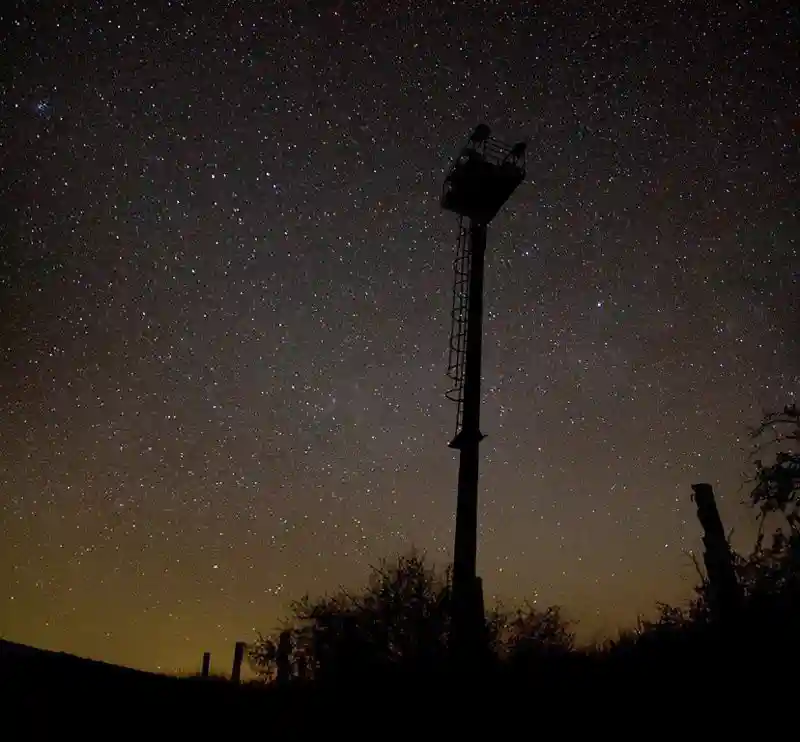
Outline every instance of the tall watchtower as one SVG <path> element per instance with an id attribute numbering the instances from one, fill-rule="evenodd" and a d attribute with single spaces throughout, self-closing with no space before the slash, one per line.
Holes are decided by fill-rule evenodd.
<path id="1" fill-rule="evenodd" d="M 509 146 L 492 137 L 488 126 L 481 124 L 475 129 L 453 163 L 445 179 L 441 203 L 443 209 L 456 213 L 459 217 L 454 276 L 448 375 L 453 384 L 446 396 L 457 404 L 455 435 L 449 446 L 460 451 L 452 585 L 453 612 L 452 649 L 457 656 L 464 657 L 480 647 L 485 629 L 482 584 L 476 573 L 479 443 L 485 437 L 480 430 L 480 415 L 484 265 L 488 225 L 525 177 L 525 142 Z"/>

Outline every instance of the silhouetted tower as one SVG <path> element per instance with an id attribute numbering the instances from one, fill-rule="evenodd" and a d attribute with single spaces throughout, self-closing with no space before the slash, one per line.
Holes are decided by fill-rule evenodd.
<path id="1" fill-rule="evenodd" d="M 477 127 L 453 163 L 445 180 L 441 204 L 444 209 L 458 214 L 459 221 L 454 273 L 452 316 L 448 374 L 454 385 L 446 395 L 457 404 L 456 433 L 449 446 L 460 451 L 454 551 L 452 644 L 456 655 L 463 656 L 480 647 L 485 626 L 482 587 L 476 573 L 479 443 L 485 437 L 480 430 L 483 292 L 487 226 L 525 177 L 525 143 L 508 146 L 493 138 L 488 126 L 482 124 Z"/>

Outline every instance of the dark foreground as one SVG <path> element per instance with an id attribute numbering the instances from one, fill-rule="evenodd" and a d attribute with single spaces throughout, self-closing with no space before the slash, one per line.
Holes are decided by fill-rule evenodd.
<path id="1" fill-rule="evenodd" d="M 169 733 L 206 739 L 219 735 L 318 735 L 397 739 L 411 735 L 424 739 L 445 734 L 481 736 L 512 728 L 529 736 L 557 728 L 566 733 L 631 730 L 640 737 L 658 739 L 663 725 L 688 724 L 694 732 L 700 727 L 733 727 L 748 701 L 754 676 L 778 678 L 796 668 L 797 650 L 779 651 L 775 645 L 729 652 L 709 641 L 691 648 L 684 646 L 603 656 L 583 654 L 540 660 L 537 671 L 498 667 L 471 674 L 433 670 L 401 673 L 375 672 L 316 686 L 280 688 L 251 684 L 235 685 L 226 681 L 162 676 L 0 642 L 0 704 L 4 711 L 4 729 L 24 732 L 25 739 L 37 739 L 53 732 L 128 738 L 142 733 L 158 736 Z"/>

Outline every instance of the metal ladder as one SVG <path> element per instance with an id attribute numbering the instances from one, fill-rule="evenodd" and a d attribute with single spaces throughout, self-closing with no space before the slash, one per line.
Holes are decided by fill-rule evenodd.
<path id="1" fill-rule="evenodd" d="M 465 373 L 466 347 L 469 301 L 469 284 L 471 253 L 470 248 L 469 231 L 461 217 L 459 221 L 455 258 L 453 262 L 453 297 L 451 313 L 451 329 L 450 333 L 447 377 L 453 382 L 453 386 L 446 392 L 446 397 L 457 403 L 456 436 L 460 430 L 463 420 L 463 397 Z"/>

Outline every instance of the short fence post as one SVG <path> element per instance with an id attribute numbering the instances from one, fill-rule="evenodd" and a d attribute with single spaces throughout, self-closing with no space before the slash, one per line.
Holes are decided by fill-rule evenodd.
<path id="1" fill-rule="evenodd" d="M 235 646 L 233 665 L 231 675 L 231 681 L 239 684 L 241 676 L 241 670 L 246 644 L 245 642 L 237 642 Z"/>

